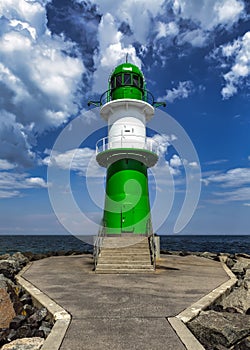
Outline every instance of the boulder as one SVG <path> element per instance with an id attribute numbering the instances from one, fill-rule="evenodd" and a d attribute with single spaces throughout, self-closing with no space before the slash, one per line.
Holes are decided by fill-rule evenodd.
<path id="1" fill-rule="evenodd" d="M 27 338 L 17 339 L 8 344 L 6 344 L 0 349 L 3 350 L 40 350 L 44 342 L 44 338 L 34 337 L 32 338 Z"/>
<path id="2" fill-rule="evenodd" d="M 44 320 L 48 314 L 48 313 L 47 309 L 43 307 L 43 308 L 40 309 L 34 312 L 28 319 L 28 323 L 32 325 L 35 325 Z"/>
<path id="3" fill-rule="evenodd" d="M 10 258 L 10 254 L 2 254 L 4 255 L 0 255 L 0 260 L 6 260 Z"/>
<path id="4" fill-rule="evenodd" d="M 238 344 L 233 347 L 233 350 L 250 350 L 250 336 L 247 337 L 239 342 Z"/>
<path id="5" fill-rule="evenodd" d="M 207 311 L 201 312 L 199 316 L 194 319 L 187 324 L 189 328 L 203 345 L 208 348 L 211 344 L 215 346 L 220 345 L 227 347 L 229 347 L 237 343 L 249 334 L 250 324 L 250 317 L 246 315 L 235 313 L 225 313 L 227 312 L 220 313 L 211 310 Z"/>
<path id="6" fill-rule="evenodd" d="M 18 261 L 19 265 L 25 266 L 29 261 L 30 260 L 26 257 L 20 252 L 17 252 L 13 254 L 11 258 L 17 261 Z"/>
<path id="7" fill-rule="evenodd" d="M 239 257 L 237 261 L 231 269 L 233 273 L 238 274 L 244 274 L 247 269 L 250 269 L 250 259 L 241 257 Z"/>
<path id="8" fill-rule="evenodd" d="M 219 261 L 219 257 L 217 253 L 205 252 L 204 252 L 199 256 L 213 260 Z"/>
<path id="9" fill-rule="evenodd" d="M 22 315 L 18 315 L 14 317 L 10 323 L 9 327 L 12 329 L 16 330 L 22 325 L 26 318 L 26 317 Z"/>
<path id="10" fill-rule="evenodd" d="M 9 329 L 5 328 L 4 329 L 0 329 L 0 347 L 7 342 L 7 340 L 9 333 Z"/>
<path id="11" fill-rule="evenodd" d="M 237 312 L 242 313 L 246 313 L 246 312 L 250 307 L 250 290 L 246 284 L 245 280 L 244 282 L 240 287 L 233 290 L 227 297 L 223 299 L 220 303 L 223 307 L 223 309 L 228 309 L 232 308 L 237 310 Z"/>
<path id="12" fill-rule="evenodd" d="M 13 282 L 13 281 L 7 278 L 2 274 L 0 274 L 0 288 L 5 288 L 6 290 L 10 287 L 15 288 L 16 286 Z"/>
<path id="13" fill-rule="evenodd" d="M 6 289 L 4 288 L 0 288 L 0 316 L 1 314 L 0 321 L 0 329 L 3 328 L 8 328 L 10 323 L 15 315 L 15 313 L 12 302 L 8 293 Z"/>

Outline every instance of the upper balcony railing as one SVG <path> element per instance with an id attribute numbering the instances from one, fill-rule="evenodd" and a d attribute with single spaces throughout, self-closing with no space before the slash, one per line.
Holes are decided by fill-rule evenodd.
<path id="1" fill-rule="evenodd" d="M 106 137 L 101 139 L 97 141 L 96 146 L 96 155 L 102 152 L 107 151 L 113 149 L 137 149 L 149 151 L 154 153 L 159 156 L 159 143 L 153 139 L 149 137 L 145 137 L 140 135 L 136 135 L 134 134 L 132 135 L 128 135 L 124 136 L 120 135 L 110 137 Z"/>
<path id="2" fill-rule="evenodd" d="M 105 104 L 111 101 L 115 100 L 116 99 L 112 99 L 112 91 L 113 90 L 109 89 L 102 94 L 99 101 L 90 101 L 88 102 L 88 106 L 93 105 L 97 107 L 103 106 Z M 166 105 L 166 103 L 165 102 L 161 102 L 155 101 L 153 94 L 149 91 L 147 90 L 143 90 L 143 93 L 141 101 L 143 101 L 148 103 L 151 105 L 156 108 L 161 106 L 165 107 Z"/>

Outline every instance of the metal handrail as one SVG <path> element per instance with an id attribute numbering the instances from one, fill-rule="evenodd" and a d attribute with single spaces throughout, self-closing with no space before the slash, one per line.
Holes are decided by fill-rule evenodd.
<path id="1" fill-rule="evenodd" d="M 156 269 L 156 251 L 155 236 L 153 230 L 151 219 L 148 219 L 147 224 L 147 233 L 149 244 L 150 250 L 151 260 L 154 270 Z"/>
<path id="2" fill-rule="evenodd" d="M 142 90 L 143 92 L 142 97 L 142 101 L 146 102 L 153 106 L 153 107 L 157 108 L 161 106 L 165 107 L 167 103 L 159 101 L 155 101 L 153 94 L 149 91 L 145 89 L 146 90 Z M 113 89 L 108 89 L 102 94 L 99 100 L 100 101 L 90 101 L 88 102 L 88 106 L 93 105 L 97 107 L 103 106 L 105 104 L 111 101 L 112 101 L 112 95 L 111 93 Z"/>
<path id="3" fill-rule="evenodd" d="M 132 135 L 117 135 L 105 137 L 97 141 L 96 146 L 96 155 L 99 153 L 106 151 L 110 149 L 120 148 L 133 148 L 142 149 L 155 153 L 159 156 L 159 143 L 155 140 L 153 138 L 134 134 L 130 134 Z M 133 147 L 133 142 L 135 146 L 137 147 Z M 132 143 L 132 147 L 131 146 Z"/>
<path id="4" fill-rule="evenodd" d="M 102 223 L 99 229 L 98 234 L 95 240 L 93 250 L 94 266 L 94 270 L 96 270 L 97 265 L 99 256 L 101 251 L 101 249 L 103 242 L 104 237 L 106 234 L 106 228 L 104 223 Z"/>

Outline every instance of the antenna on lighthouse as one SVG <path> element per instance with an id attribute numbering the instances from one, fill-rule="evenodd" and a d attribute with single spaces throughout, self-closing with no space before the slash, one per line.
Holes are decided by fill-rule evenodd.
<path id="1" fill-rule="evenodd" d="M 128 52 L 126 55 L 126 63 L 128 63 Z"/>

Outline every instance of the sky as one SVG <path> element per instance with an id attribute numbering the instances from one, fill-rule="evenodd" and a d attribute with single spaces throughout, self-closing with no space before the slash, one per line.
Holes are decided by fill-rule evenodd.
<path id="1" fill-rule="evenodd" d="M 150 170 L 149 180 L 151 202 L 158 201 L 153 212 L 157 232 L 161 234 L 237 234 L 250 234 L 250 117 L 249 113 L 250 87 L 250 3 L 246 0 L 133 0 L 121 1 L 101 0 L 4 0 L 0 5 L 0 227 L 0 234 L 58 234 L 95 231 L 101 219 L 105 184 L 105 169 L 101 169 L 95 162 L 95 142 L 106 135 L 107 130 L 97 110 L 90 110 L 87 103 L 89 99 L 97 100 L 106 89 L 109 75 L 117 65 L 123 63 L 127 54 L 130 62 L 137 65 L 143 72 L 148 88 L 158 100 L 167 102 L 167 106 L 156 111 L 153 124 L 149 126 L 148 135 L 160 142 L 161 162 Z M 181 230 L 174 229 L 186 195 L 189 199 L 190 211 Z M 165 210 L 161 224 L 157 222 L 159 212 Z M 73 195 L 77 209 L 68 205 Z M 192 170 L 201 177 L 192 182 Z M 79 208 L 80 217 L 76 217 Z"/>

